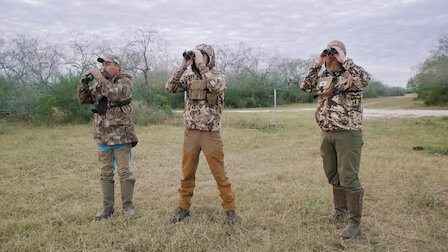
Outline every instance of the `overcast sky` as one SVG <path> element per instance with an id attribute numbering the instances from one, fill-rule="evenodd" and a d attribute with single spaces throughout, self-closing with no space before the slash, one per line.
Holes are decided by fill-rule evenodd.
<path id="1" fill-rule="evenodd" d="M 218 1 L 198 0 L 194 1 L 138 0 L 117 1 L 111 0 L 73 0 L 69 1 L 53 0 L 0 0 L 0 36 L 7 37 L 17 34 L 27 34 L 65 41 L 72 39 L 78 34 L 90 33 L 112 39 L 128 36 L 134 36 L 136 29 L 145 28 L 155 29 L 163 35 L 168 43 L 168 51 L 175 55 L 200 43 L 214 44 L 219 43 L 236 44 L 243 42 L 254 48 L 259 48 L 286 57 L 305 59 L 318 54 L 330 40 L 338 39 L 345 43 L 348 55 L 357 64 L 362 66 L 377 79 L 388 85 L 405 87 L 409 78 L 414 74 L 416 65 L 423 62 L 430 50 L 436 47 L 441 36 L 448 34 L 448 0 L 381 0 L 371 1 L 341 0 L 337 1 L 317 0 L 294 1 L 290 0 L 240 0 Z"/>

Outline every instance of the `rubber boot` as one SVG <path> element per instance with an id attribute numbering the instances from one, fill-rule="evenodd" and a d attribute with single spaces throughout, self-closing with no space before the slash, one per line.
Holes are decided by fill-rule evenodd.
<path id="1" fill-rule="evenodd" d="M 363 190 L 356 192 L 350 192 L 346 191 L 347 203 L 349 214 L 349 219 L 347 227 L 343 230 L 341 234 L 341 238 L 348 239 L 355 238 L 362 234 L 360 225 L 362 210 Z"/>
<path id="2" fill-rule="evenodd" d="M 333 197 L 334 207 L 335 211 L 332 218 L 332 221 L 336 223 L 341 223 L 345 222 L 345 220 L 347 213 L 347 203 L 346 194 L 345 190 L 341 187 L 337 187 L 333 186 Z"/>
<path id="3" fill-rule="evenodd" d="M 107 219 L 109 217 L 114 213 L 114 207 L 113 209 L 114 201 L 114 181 L 105 180 L 101 180 L 101 188 L 103 199 L 103 210 L 97 213 L 96 217 L 95 215 L 95 220 Z"/>
<path id="4" fill-rule="evenodd" d="M 128 216 L 131 217 L 135 216 L 135 212 L 132 201 L 133 197 L 134 187 L 135 181 L 131 181 L 127 180 L 129 181 L 122 181 L 120 182 L 121 186 L 121 192 L 123 208 L 123 213 Z"/>

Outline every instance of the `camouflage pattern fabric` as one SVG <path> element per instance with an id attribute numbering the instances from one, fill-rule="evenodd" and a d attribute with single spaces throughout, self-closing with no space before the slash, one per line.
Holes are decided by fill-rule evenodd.
<path id="1" fill-rule="evenodd" d="M 97 143 L 103 145 L 114 145 L 130 143 L 137 143 L 138 140 L 134 129 L 134 125 L 131 118 L 131 104 L 118 107 L 109 108 L 104 115 L 94 114 L 94 138 Z M 101 79 L 91 87 L 86 83 L 81 80 L 78 86 L 78 100 L 80 104 L 93 104 L 97 103 L 96 95 L 99 91 L 104 96 L 108 98 L 108 106 L 118 104 L 127 100 L 131 99 L 133 89 L 131 76 L 123 73 L 120 73 L 111 80 L 108 80 L 104 78 Z"/>
<path id="2" fill-rule="evenodd" d="M 224 72 L 213 69 L 215 65 L 215 56 L 213 48 L 208 45 L 202 44 L 195 47 L 195 49 L 200 49 L 205 51 L 209 57 L 209 61 L 207 65 L 201 64 L 197 70 L 193 68 L 193 72 L 185 73 L 186 68 L 181 67 L 176 70 L 168 80 L 165 87 L 168 92 L 175 93 L 187 91 L 189 90 L 193 80 L 198 80 L 202 79 L 206 81 L 207 93 L 220 93 L 217 98 L 217 103 L 212 105 L 208 104 L 207 100 L 199 100 L 187 99 L 185 111 L 183 116 L 185 125 L 187 129 L 206 131 L 219 131 L 221 127 L 222 112 L 224 107 L 224 91 L 226 88 L 226 77 Z"/>
<path id="3" fill-rule="evenodd" d="M 347 58 L 343 63 L 342 66 L 345 71 L 337 72 L 332 72 L 322 71 L 320 74 L 321 66 L 316 63 L 311 66 L 307 74 L 299 87 L 306 92 L 316 92 L 319 78 L 330 76 L 338 78 L 333 78 L 333 82 L 335 90 L 343 91 L 354 90 L 358 90 L 361 92 L 350 92 L 335 94 L 325 97 L 319 97 L 318 101 L 318 105 L 315 116 L 317 122 L 321 129 L 327 131 L 362 130 L 362 91 L 370 82 L 370 75 L 361 67 L 354 64 L 352 60 Z"/>

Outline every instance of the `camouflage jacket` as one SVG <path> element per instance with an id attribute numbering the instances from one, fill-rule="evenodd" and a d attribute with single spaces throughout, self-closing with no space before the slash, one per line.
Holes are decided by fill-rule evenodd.
<path id="1" fill-rule="evenodd" d="M 185 69 L 181 68 L 177 69 L 169 79 L 167 82 L 165 87 L 168 92 L 175 93 L 189 91 L 192 80 L 204 79 L 206 82 L 208 92 L 213 93 L 219 93 L 217 100 L 217 104 L 213 105 L 208 104 L 207 100 L 199 100 L 187 99 L 185 110 L 183 116 L 185 125 L 187 129 L 193 129 L 205 131 L 219 131 L 221 127 L 222 112 L 224 107 L 224 91 L 226 88 L 226 74 L 220 71 L 211 70 L 203 64 L 200 64 L 199 71 L 200 71 L 200 75 L 196 73 L 190 73 L 184 74 Z"/>
<path id="2" fill-rule="evenodd" d="M 316 120 L 320 128 L 326 131 L 336 131 L 353 130 L 358 131 L 362 130 L 362 91 L 370 82 L 370 75 L 361 67 L 354 64 L 352 60 L 347 58 L 342 64 L 343 70 L 336 72 L 328 72 L 325 70 L 320 73 L 321 66 L 316 63 L 311 66 L 307 74 L 299 87 L 306 92 L 316 92 L 318 81 L 320 77 L 333 77 L 333 81 L 335 92 L 329 96 L 318 98 L 318 106 L 315 114 Z"/>
<path id="3" fill-rule="evenodd" d="M 130 104 L 118 107 L 109 108 L 103 116 L 97 113 L 94 114 L 94 138 L 97 143 L 103 145 L 114 145 L 130 143 L 136 144 L 138 140 L 134 129 L 134 125 L 131 118 L 131 106 Z M 133 87 L 132 86 L 131 76 L 121 73 L 111 80 L 103 79 L 100 80 L 91 87 L 86 83 L 81 80 L 78 86 L 78 100 L 80 104 L 93 104 L 97 103 L 96 95 L 99 91 L 104 96 L 108 98 L 108 106 L 118 104 L 130 99 L 131 99 Z"/>

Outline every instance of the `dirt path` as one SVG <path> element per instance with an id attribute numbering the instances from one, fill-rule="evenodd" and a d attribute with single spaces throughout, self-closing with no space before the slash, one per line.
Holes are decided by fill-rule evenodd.
<path id="1" fill-rule="evenodd" d="M 448 110 L 405 110 L 399 109 L 401 110 L 385 109 L 364 109 L 363 114 L 364 118 L 406 118 L 429 117 L 437 117 L 448 116 Z M 224 110 L 225 113 L 274 113 L 274 109 L 265 109 L 263 110 Z M 285 112 L 314 111 L 316 108 L 298 108 L 296 109 L 279 109 L 278 113 Z"/>

